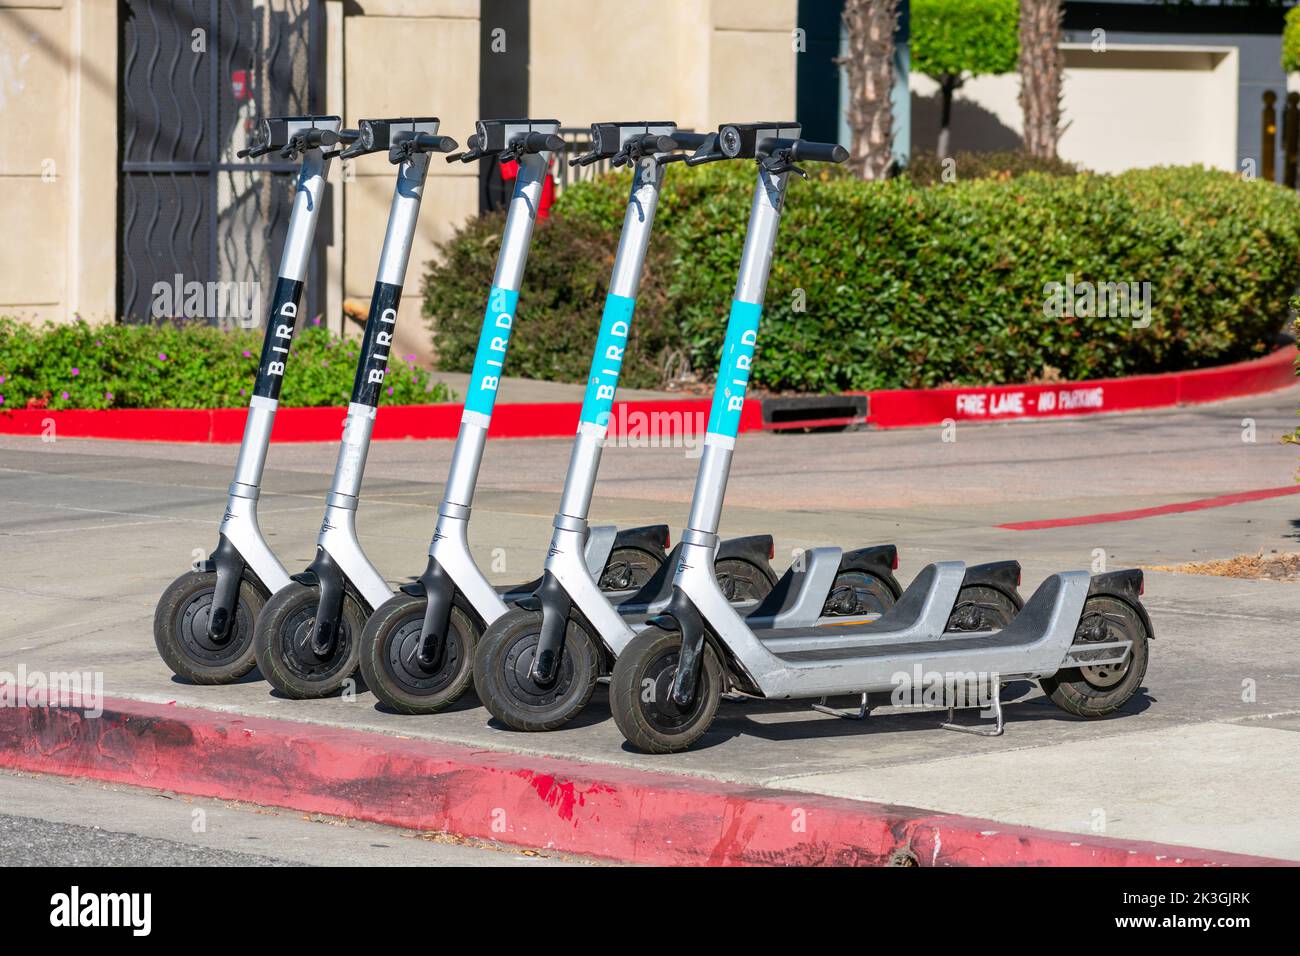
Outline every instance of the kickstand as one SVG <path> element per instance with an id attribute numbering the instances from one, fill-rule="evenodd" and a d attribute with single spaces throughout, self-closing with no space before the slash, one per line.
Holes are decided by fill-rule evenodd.
<path id="1" fill-rule="evenodd" d="M 952 705 L 948 709 L 948 720 L 941 725 L 942 729 L 982 736 L 993 737 L 1002 735 L 1004 730 L 1004 723 L 1000 695 L 1001 687 L 999 683 L 991 702 L 995 720 L 995 726 L 991 728 L 982 728 L 978 726 L 959 725 L 954 722 L 956 708 Z"/>
<path id="2" fill-rule="evenodd" d="M 812 705 L 812 709 L 825 714 L 852 720 L 861 720 L 866 718 L 870 711 L 868 700 L 868 695 L 865 691 L 861 696 L 860 707 L 856 710 L 831 708 L 826 704 L 828 697 L 822 697 L 820 703 Z"/>

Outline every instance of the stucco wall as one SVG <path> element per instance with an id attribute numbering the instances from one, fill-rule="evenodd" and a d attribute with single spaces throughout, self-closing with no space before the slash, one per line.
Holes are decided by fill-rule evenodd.
<path id="1" fill-rule="evenodd" d="M 0 241 L 0 313 L 36 320 L 69 321 L 75 313 L 96 321 L 111 320 L 115 308 L 116 228 L 116 4 L 95 0 L 0 0 L 0 113 L 7 131 L 0 139 L 0 180 L 4 191 L 5 235 Z"/>

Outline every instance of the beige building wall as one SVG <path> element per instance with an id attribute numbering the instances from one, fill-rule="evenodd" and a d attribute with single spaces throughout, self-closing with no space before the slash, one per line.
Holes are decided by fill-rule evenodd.
<path id="1" fill-rule="evenodd" d="M 1180 45 L 1109 45 L 1105 53 L 1094 52 L 1088 44 L 1064 44 L 1063 132 L 1058 147 L 1061 157 L 1096 172 L 1115 173 L 1128 169 L 1170 164 L 1200 164 L 1229 171 L 1235 169 L 1238 101 L 1238 50 L 1230 47 L 1195 47 Z M 1012 73 L 971 79 L 955 94 L 953 112 L 953 149 L 977 151 L 1020 147 L 1024 118 L 1018 101 L 1019 75 Z M 922 74 L 912 73 L 908 81 L 913 97 L 913 145 L 933 150 L 938 123 L 938 83 Z"/>
<path id="2" fill-rule="evenodd" d="M 530 113 L 559 119 L 565 127 L 584 127 L 595 121 L 647 119 L 673 120 L 684 127 L 705 130 L 726 122 L 789 118 L 795 113 L 795 70 L 794 34 L 798 0 L 531 0 Z"/>
<path id="3" fill-rule="evenodd" d="M 117 4 L 100 0 L 0 0 L 0 119 L 11 134 L 0 138 L 0 177 L 6 230 L 0 241 L 0 315 L 13 315 L 35 321 L 69 322 L 76 313 L 92 321 L 111 321 L 116 306 L 116 106 Z"/>
<path id="4" fill-rule="evenodd" d="M 435 115 L 442 121 L 440 130 L 462 142 L 472 132 L 479 102 L 479 0 L 365 0 L 364 15 L 346 15 L 359 5 L 344 4 L 342 86 L 344 103 L 338 107 L 349 124 L 368 117 Z M 478 212 L 478 166 L 448 163 L 436 155 L 431 164 L 403 294 L 396 337 L 397 355 L 415 354 L 426 359 L 431 355 L 430 337 L 421 314 L 420 287 L 425 263 L 434 257 L 435 243 L 450 236 L 455 227 Z M 374 154 L 350 161 L 337 172 L 343 187 L 343 296 L 361 305 L 370 301 L 396 174 L 384 155 Z M 352 332 L 360 333 L 361 323 L 350 322 Z"/>

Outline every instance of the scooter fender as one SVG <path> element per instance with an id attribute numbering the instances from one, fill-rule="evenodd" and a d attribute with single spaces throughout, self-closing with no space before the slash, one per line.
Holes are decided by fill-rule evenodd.
<path id="1" fill-rule="evenodd" d="M 1155 635 L 1153 626 L 1148 613 L 1140 598 L 1144 587 L 1144 572 L 1139 569 L 1124 569 L 1104 573 L 1093 576 L 1090 582 L 1088 595 L 1102 594 L 1116 598 L 1130 605 L 1138 615 L 1147 632 L 1149 638 L 1154 639 Z"/>

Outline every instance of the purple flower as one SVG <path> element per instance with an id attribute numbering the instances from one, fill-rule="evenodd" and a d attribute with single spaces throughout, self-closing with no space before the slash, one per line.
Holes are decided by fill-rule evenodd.
<path id="1" fill-rule="evenodd" d="M 101 340 L 96 340 L 95 342 L 95 346 L 98 347 L 102 347 L 102 343 L 103 344 Z"/>
<path id="2" fill-rule="evenodd" d="M 321 324 L 321 320 L 319 316 L 315 316 L 312 321 L 313 325 L 318 326 Z"/>
<path id="3" fill-rule="evenodd" d="M 166 353 L 161 352 L 157 354 L 160 361 L 167 361 L 168 357 Z"/>
<path id="4" fill-rule="evenodd" d="M 110 391 L 105 393 L 105 399 L 111 402 L 114 397 L 113 393 Z"/>
<path id="5" fill-rule="evenodd" d="M 61 392 L 61 397 L 63 400 L 67 400 L 69 398 L 69 394 L 66 390 Z"/>
<path id="6" fill-rule="evenodd" d="M 321 362 L 322 366 L 328 367 L 329 363 L 328 360 L 322 359 Z"/>
<path id="7" fill-rule="evenodd" d="M 243 350 L 242 356 L 246 358 L 250 358 L 252 353 L 248 350 Z"/>
<path id="8" fill-rule="evenodd" d="M 391 397 L 394 393 L 394 388 L 390 386 L 387 390 L 387 394 Z"/>
<path id="9" fill-rule="evenodd" d="M 0 405 L 3 405 L 5 401 L 4 395 L 0 395 Z"/>
<path id="10" fill-rule="evenodd" d="M 241 396 L 245 396 L 247 391 L 243 388 L 239 389 L 239 393 Z"/>
<path id="11" fill-rule="evenodd" d="M 80 368 L 74 367 L 71 370 L 71 375 L 75 377 L 80 374 L 79 369 Z"/>
<path id="12" fill-rule="evenodd" d="M 2 375 L 0 375 L 0 384 L 2 384 L 6 381 L 6 377 Z"/>
<path id="13" fill-rule="evenodd" d="M 406 356 L 406 361 L 410 362 L 414 362 L 416 358 L 415 354 L 411 353 Z"/>

